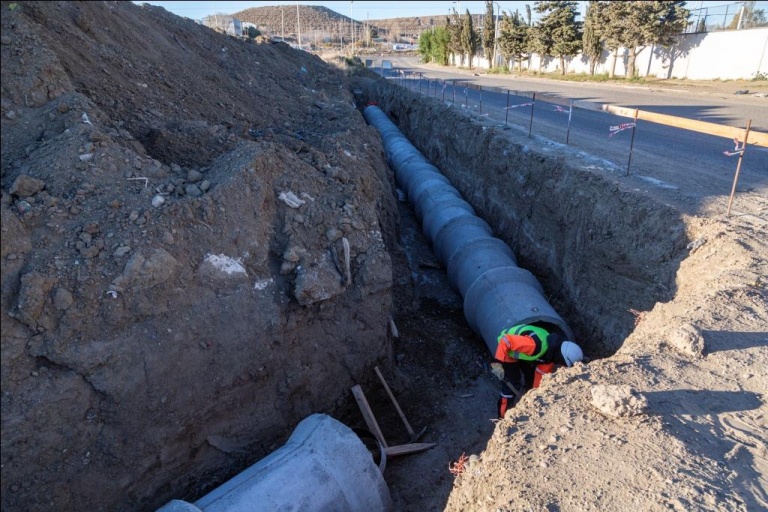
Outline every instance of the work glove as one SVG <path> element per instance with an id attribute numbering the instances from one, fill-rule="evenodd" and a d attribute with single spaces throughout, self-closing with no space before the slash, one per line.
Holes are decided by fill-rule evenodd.
<path id="1" fill-rule="evenodd" d="M 495 363 L 491 363 L 491 371 L 494 376 L 498 379 L 500 380 L 504 380 L 505 374 L 502 364 L 497 362 L 493 362 Z"/>

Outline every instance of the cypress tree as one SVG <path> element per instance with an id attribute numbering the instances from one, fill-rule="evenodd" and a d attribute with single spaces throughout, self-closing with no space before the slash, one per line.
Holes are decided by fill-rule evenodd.
<path id="1" fill-rule="evenodd" d="M 479 43 L 477 34 L 474 29 L 473 25 L 472 16 L 467 8 L 461 33 L 461 47 L 464 53 L 468 54 L 469 60 L 469 68 L 472 69 L 472 59 L 478 49 L 478 43 Z"/>
<path id="2" fill-rule="evenodd" d="M 582 39 L 583 53 L 589 60 L 590 75 L 594 75 L 596 65 L 599 61 L 603 50 L 603 42 L 599 32 L 599 11 L 602 7 L 599 1 L 589 1 L 585 17 L 583 35 Z"/>
<path id="3" fill-rule="evenodd" d="M 494 56 L 495 38 L 495 27 L 493 11 L 493 0 L 486 0 L 486 11 L 483 25 L 482 44 L 485 56 L 489 62 L 491 68 L 494 64 L 492 60 Z"/>

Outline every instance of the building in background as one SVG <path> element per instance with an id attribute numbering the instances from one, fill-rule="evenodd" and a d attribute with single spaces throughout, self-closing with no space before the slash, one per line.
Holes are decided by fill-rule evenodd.
<path id="1" fill-rule="evenodd" d="M 238 37 L 243 35 L 243 24 L 240 20 L 230 15 L 222 14 L 216 14 L 205 17 L 201 20 L 203 25 L 218 31 L 221 32 Z"/>

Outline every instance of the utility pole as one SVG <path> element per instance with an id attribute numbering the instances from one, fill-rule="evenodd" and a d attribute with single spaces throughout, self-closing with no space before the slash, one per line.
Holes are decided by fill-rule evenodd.
<path id="1" fill-rule="evenodd" d="M 736 28 L 736 30 L 740 30 L 743 18 L 744 12 L 746 9 L 746 4 L 744 1 L 740 11 L 739 18 Z"/>
<path id="2" fill-rule="evenodd" d="M 500 15 L 500 4 L 497 2 L 493 2 L 497 7 L 497 14 L 495 22 L 494 32 L 494 36 L 493 59 L 494 59 L 492 67 L 498 66 L 498 39 L 499 35 L 498 33 L 499 29 Z"/>
<path id="3" fill-rule="evenodd" d="M 298 41 L 299 49 L 301 49 L 301 37 L 300 20 L 299 5 L 297 0 L 296 4 L 297 10 L 297 23 Z"/>
<path id="4" fill-rule="evenodd" d="M 354 21 L 352 17 L 353 15 L 352 11 L 353 1 L 350 1 L 350 22 L 351 36 L 352 52 L 352 56 L 354 56 L 355 52 L 355 40 L 354 25 Z"/>

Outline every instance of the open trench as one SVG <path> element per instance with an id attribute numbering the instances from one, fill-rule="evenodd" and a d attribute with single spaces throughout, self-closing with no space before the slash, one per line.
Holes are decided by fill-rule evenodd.
<path id="1" fill-rule="evenodd" d="M 482 220 L 467 221 L 485 236 L 479 245 L 489 245 L 488 237 L 505 242 L 513 251 L 507 255 L 504 248 L 483 260 L 488 266 L 498 265 L 499 259 L 519 265 L 506 289 L 503 276 L 485 276 L 486 283 L 471 293 L 469 287 L 479 275 L 462 275 L 462 271 L 444 267 L 450 241 L 436 240 L 429 227 L 431 202 L 409 206 L 406 191 L 416 192 L 425 175 L 410 184 L 398 181 L 400 220 L 398 241 L 403 254 L 393 255 L 395 321 L 399 334 L 393 345 L 394 370 L 390 380 L 409 419 L 417 431 L 424 425 L 429 432 L 419 441 L 437 442 L 435 449 L 388 461 L 385 477 L 395 510 L 443 510 L 454 483 L 446 466 L 462 454 L 481 453 L 493 430 L 497 384 L 487 371 L 491 358 L 486 330 L 498 328 L 499 300 L 484 300 L 484 293 L 500 298 L 509 287 L 525 287 L 534 298 L 519 307 L 535 313 L 524 318 L 526 322 L 541 321 L 580 343 L 589 360 L 614 354 L 635 325 L 634 311 L 648 311 L 657 302 L 670 300 L 675 292 L 675 274 L 687 242 L 683 221 L 677 213 L 623 190 L 616 178 L 596 175 L 565 156 L 552 157 L 535 148 L 535 144 L 449 108 L 435 100 L 418 96 L 384 81 L 363 80 L 356 84 L 359 108 L 373 102 L 392 119 L 416 147 L 439 168 L 466 201 L 449 201 L 448 208 L 470 208 Z M 402 423 L 382 389 L 366 389 L 371 406 L 391 446 L 414 441 L 404 435 Z M 349 410 L 339 418 L 350 426 L 365 427 L 356 410 Z M 468 322 L 465 316 L 468 300 L 475 305 Z M 464 241 L 454 240 L 454 252 Z M 363 483 L 373 491 L 374 483 Z"/>

